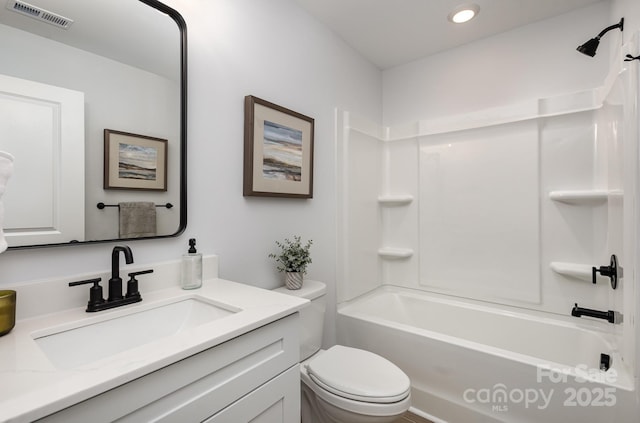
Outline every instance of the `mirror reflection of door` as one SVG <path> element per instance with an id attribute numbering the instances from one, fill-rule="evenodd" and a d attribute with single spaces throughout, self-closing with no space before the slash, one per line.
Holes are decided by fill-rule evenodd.
<path id="1" fill-rule="evenodd" d="M 11 184 L 4 196 L 5 207 L 4 226 L 5 237 L 9 245 L 56 243 L 84 240 L 84 94 L 79 92 L 20 79 L 0 75 L 0 137 L 2 149 L 19 158 L 19 164 L 11 179 Z"/>
<path id="2" fill-rule="evenodd" d="M 182 128 L 181 114 L 182 84 L 181 29 L 173 18 L 138 0 L 27 0 L 0 0 L 0 56 L 0 81 L 4 81 L 1 91 L 0 149 L 15 155 L 14 174 L 3 199 L 5 210 L 5 233 L 10 247 L 101 240 L 119 239 L 119 207 L 99 209 L 97 203 L 152 202 L 159 205 L 171 203 L 174 208 L 157 207 L 157 236 L 166 236 L 181 232 L 181 176 Z M 167 140 L 167 191 L 103 189 L 104 165 L 104 132 L 106 128 Z M 29 101 L 16 104 L 17 98 L 26 97 L 16 92 L 17 88 L 30 85 L 46 91 L 75 94 L 76 104 L 34 93 L 28 94 Z M 12 10 L 18 3 L 20 11 L 41 9 L 56 17 L 52 22 Z M 16 124 L 28 116 L 30 123 L 17 130 Z M 37 229 L 38 237 L 23 229 L 28 227 Z M 72 162 L 65 162 L 68 153 Z M 56 132 L 58 126 L 65 131 Z"/>

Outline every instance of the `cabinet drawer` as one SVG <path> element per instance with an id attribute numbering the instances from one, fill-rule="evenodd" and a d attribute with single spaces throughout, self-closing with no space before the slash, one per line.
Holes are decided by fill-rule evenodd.
<path id="1" fill-rule="evenodd" d="M 202 421 L 299 362 L 298 313 L 289 316 L 190 357 L 44 418 L 41 422 L 114 422 L 146 422 L 173 421 L 188 422 Z"/>

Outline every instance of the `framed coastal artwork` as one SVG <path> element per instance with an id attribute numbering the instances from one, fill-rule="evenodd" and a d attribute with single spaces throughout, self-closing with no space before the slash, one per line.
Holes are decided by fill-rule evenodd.
<path id="1" fill-rule="evenodd" d="M 104 189 L 130 189 L 167 191 L 167 140 L 153 137 L 112 130 L 104 129 Z"/>
<path id="2" fill-rule="evenodd" d="M 313 198 L 313 163 L 314 119 L 304 115 L 253 96 L 245 96 L 244 148 L 244 174 L 243 195 L 297 198 Z"/>

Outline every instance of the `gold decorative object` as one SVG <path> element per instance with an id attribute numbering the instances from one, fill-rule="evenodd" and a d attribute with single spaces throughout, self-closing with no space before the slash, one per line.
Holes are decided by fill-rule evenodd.
<path id="1" fill-rule="evenodd" d="M 10 290 L 0 290 L 0 337 L 8 333 L 12 330 L 15 325 L 16 297 L 16 291 Z"/>

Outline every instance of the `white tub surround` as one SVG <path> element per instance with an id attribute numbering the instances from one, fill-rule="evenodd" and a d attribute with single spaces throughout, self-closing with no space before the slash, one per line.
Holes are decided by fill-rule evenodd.
<path id="1" fill-rule="evenodd" d="M 304 307 L 308 301 L 217 278 L 217 256 L 207 256 L 204 261 L 204 281 L 201 289 L 186 291 L 179 288 L 179 261 L 140 266 L 122 266 L 121 273 L 154 269 L 154 273 L 138 277 L 143 302 L 97 313 L 85 313 L 90 286 L 67 287 L 70 281 L 99 277 L 108 282 L 107 272 L 72 276 L 62 279 L 35 282 L 30 284 L 14 287 L 18 293 L 17 307 L 19 311 L 17 323 L 12 332 L 0 338 L 0 372 L 3 381 L 0 390 L 0 421 L 27 422 L 41 418 L 139 378 L 292 314 Z M 39 336 L 88 325 L 160 306 L 164 304 L 190 298 L 215 304 L 229 312 L 213 321 L 201 323 L 190 329 L 96 360 L 89 359 L 83 364 L 73 367 L 52 364 L 34 340 Z"/>
<path id="2" fill-rule="evenodd" d="M 608 75 L 598 88 L 520 100 L 516 103 L 462 114 L 429 118 L 390 127 L 379 127 L 344 110 L 336 113 L 338 180 L 338 304 L 356 302 L 339 310 L 338 342 L 390 356 L 411 378 L 417 404 L 422 391 L 432 399 L 420 411 L 450 421 L 472 421 L 480 413 L 499 421 L 539 421 L 526 409 L 521 419 L 502 410 L 459 400 L 465 389 L 497 386 L 503 383 L 525 389 L 537 388 L 536 365 L 549 362 L 576 369 L 583 364 L 598 371 L 600 353 L 610 355 L 616 374 L 616 382 L 581 394 L 594 396 L 616 388 L 616 407 L 555 407 L 557 413 L 537 411 L 555 422 L 585 415 L 590 422 L 601 412 L 606 421 L 624 422 L 640 396 L 637 383 L 640 357 L 638 283 L 638 199 L 640 195 L 638 152 L 638 85 L 640 78 L 638 65 L 622 61 L 626 53 L 638 52 L 638 33 L 613 55 Z M 456 307 L 441 307 L 431 300 L 422 302 L 427 314 L 412 318 L 407 299 L 377 305 L 379 312 L 362 319 L 347 314 L 367 293 L 387 287 L 401 287 L 456 301 Z M 612 254 L 625 272 L 614 290 L 609 279 L 598 274 L 591 284 L 591 269 L 609 265 Z M 603 319 L 570 316 L 576 303 L 583 308 L 623 314 L 623 319 L 612 324 Z M 402 352 L 398 358 L 378 343 L 380 339 Z M 485 314 L 468 313 L 466 306 L 482 305 Z M 442 323 L 436 330 L 422 327 L 425 321 Z M 379 320 L 390 321 L 401 319 L 401 324 L 380 324 Z M 463 412 L 447 419 L 453 409 Z M 554 355 L 561 344 L 564 356 Z M 420 97 L 435 105 L 435 99 Z"/>
<path id="3" fill-rule="evenodd" d="M 584 268 L 607 264 L 612 253 L 624 258 L 622 227 L 621 203 L 633 194 L 623 197 L 623 154 L 633 143 L 622 140 L 623 110 L 634 102 L 625 88 L 637 71 L 616 64 L 601 88 L 537 99 L 462 115 L 423 120 L 402 126 L 380 127 L 346 111 L 337 111 L 339 201 L 339 271 L 338 302 L 348 300 L 386 283 L 566 315 L 574 302 L 598 305 L 609 301 L 609 292 L 581 283 L 572 293 L 573 299 L 566 297 L 576 279 L 584 279 Z M 616 291 L 615 300 L 620 308 L 621 291 Z M 634 266 L 625 259 L 627 268 Z"/>

